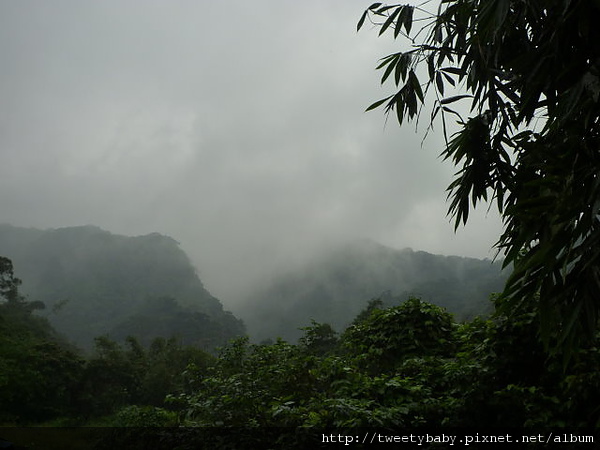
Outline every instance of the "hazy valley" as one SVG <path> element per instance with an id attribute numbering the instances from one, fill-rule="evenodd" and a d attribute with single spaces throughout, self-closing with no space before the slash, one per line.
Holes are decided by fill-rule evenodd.
<path id="1" fill-rule="evenodd" d="M 247 295 L 235 309 L 237 317 L 223 308 L 228 299 L 217 299 L 203 284 L 185 252 L 173 238 L 156 233 L 134 237 L 119 236 L 93 226 L 40 230 L 2 225 L 0 229 L 0 245 L 3 255 L 13 260 L 16 275 L 23 280 L 22 292 L 30 299 L 44 302 L 47 308 L 42 312 L 59 331 L 79 346 L 90 349 L 94 338 L 103 334 L 120 341 L 131 334 L 147 345 L 155 336 L 178 336 L 186 344 L 193 344 L 210 350 L 223 345 L 231 338 L 248 333 L 253 341 L 282 337 L 293 342 L 303 334 L 300 328 L 310 325 L 312 320 L 329 324 L 339 331 L 348 325 L 372 298 L 381 298 L 386 306 L 396 305 L 413 295 L 444 307 L 461 319 L 490 312 L 489 294 L 501 290 L 503 281 L 499 263 L 455 256 L 440 256 L 408 249 L 395 250 L 367 240 L 351 242 L 316 257 L 292 270 L 283 270 L 258 285 L 248 286 Z"/>
<path id="2" fill-rule="evenodd" d="M 213 434 L 172 435 L 173 442 L 219 443 L 221 426 L 247 427 L 259 434 L 278 427 L 373 427 L 385 422 L 409 428 L 427 423 L 437 426 L 520 426 L 524 423 L 548 423 L 544 413 L 531 419 L 530 408 L 545 408 L 547 395 L 557 399 L 552 421 L 582 424 L 598 404 L 587 400 L 598 396 L 595 371 L 600 353 L 590 348 L 589 361 L 576 367 L 574 388 L 551 381 L 562 376 L 559 354 L 549 362 L 536 334 L 537 315 L 525 312 L 510 320 L 489 297 L 501 289 L 505 278 L 498 262 L 453 256 L 441 256 L 409 249 L 395 250 L 368 240 L 350 242 L 291 268 L 283 268 L 263 284 L 249 286 L 245 303 L 238 304 L 233 315 L 226 300 L 212 296 L 176 239 L 156 233 L 134 237 L 119 236 L 93 226 L 40 230 L 1 225 L 0 230 L 0 297 L 0 425 L 112 427 L 151 427 L 150 436 L 160 427 L 199 427 Z M 107 438 L 138 445 L 141 436 L 124 428 Z M 549 393 L 538 396 L 535 382 L 547 387 Z M 571 400 L 571 389 L 586 393 Z M 10 433 L 19 442 L 25 437 Z M 64 434 L 60 440 L 76 439 Z"/>

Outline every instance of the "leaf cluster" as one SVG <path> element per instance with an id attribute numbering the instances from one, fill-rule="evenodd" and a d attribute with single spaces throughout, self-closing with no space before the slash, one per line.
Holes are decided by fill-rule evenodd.
<path id="1" fill-rule="evenodd" d="M 167 395 L 177 395 L 187 391 L 189 378 L 187 369 L 193 367 L 196 374 L 201 373 L 210 363 L 213 357 L 198 348 L 183 345 L 175 338 L 155 338 L 147 349 L 132 337 L 127 338 L 125 347 L 105 336 L 96 338 L 96 353 L 87 360 L 79 381 L 78 409 L 82 417 L 96 417 L 110 414 L 130 405 L 164 407 Z"/>
<path id="2" fill-rule="evenodd" d="M 505 290 L 508 312 L 523 304 L 536 305 L 540 313 L 541 337 L 548 346 L 552 340 L 557 351 L 568 349 L 567 360 L 577 347 L 595 336 L 600 312 L 600 134 L 600 32 L 594 24 L 600 19 L 600 5 L 596 2 L 577 2 L 570 0 L 443 0 L 436 12 L 426 12 L 427 2 L 419 6 L 372 4 L 358 21 L 358 30 L 368 20 L 380 27 L 380 34 L 392 30 L 395 38 L 405 37 L 411 49 L 384 57 L 377 68 L 383 71 L 382 83 L 393 80 L 397 92 L 374 103 L 367 110 L 383 107 L 387 115 L 394 111 L 400 124 L 417 118 L 428 97 L 434 99 L 429 125 L 441 117 L 446 143 L 441 155 L 457 167 L 455 178 L 448 187 L 449 211 L 457 227 L 468 220 L 470 210 L 482 202 L 494 203 L 503 217 L 504 231 L 495 246 L 505 255 L 505 265 L 515 268 Z M 458 131 L 448 137 L 450 117 L 456 118 Z M 421 22 L 421 28 L 415 31 L 408 21 Z M 472 116 L 465 120 L 461 114 L 466 108 Z"/>
<path id="3" fill-rule="evenodd" d="M 61 414 L 73 413 L 74 394 L 83 365 L 82 357 L 58 335 L 45 318 L 33 314 L 34 311 L 43 307 L 41 302 L 29 301 L 19 293 L 20 280 L 14 276 L 12 260 L 0 256 L 0 337 L 0 421 L 5 421 L 19 423 L 31 420 L 43 420 Z"/>
<path id="4" fill-rule="evenodd" d="M 221 354 L 209 372 L 198 377 L 193 392 L 178 397 L 182 410 L 181 422 L 188 425 L 253 428 L 258 427 L 383 427 L 446 426 L 469 427 L 512 426 L 586 426 L 599 423 L 600 413 L 589 395 L 598 400 L 600 392 L 595 384 L 600 381 L 594 369 L 600 361 L 600 352 L 593 346 L 573 357 L 578 363 L 566 376 L 557 358 L 547 357 L 535 334 L 537 313 L 524 313 L 513 319 L 499 312 L 488 320 L 480 319 L 458 324 L 441 308 L 411 298 L 400 307 L 382 308 L 370 307 L 370 315 L 364 315 L 339 336 L 338 345 L 325 354 L 311 351 L 305 344 L 309 340 L 293 345 L 280 340 L 272 344 L 253 345 L 246 339 L 235 340 Z M 314 323 L 305 330 L 310 335 L 318 326 Z"/>

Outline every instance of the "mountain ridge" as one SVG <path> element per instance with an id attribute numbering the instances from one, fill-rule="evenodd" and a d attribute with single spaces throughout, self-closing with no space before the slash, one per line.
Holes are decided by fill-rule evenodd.
<path id="1" fill-rule="evenodd" d="M 46 304 L 46 315 L 55 328 L 82 347 L 89 348 L 94 337 L 122 329 L 122 324 L 134 317 L 145 317 L 145 309 L 155 310 L 157 299 L 173 298 L 175 302 L 163 301 L 163 313 L 169 318 L 193 316 L 198 331 L 193 331 L 191 323 L 186 327 L 192 334 L 187 336 L 187 340 L 202 342 L 204 347 L 224 345 L 229 338 L 245 333 L 243 323 L 223 308 L 222 303 L 205 288 L 189 258 L 173 238 L 156 233 L 133 237 L 118 235 L 91 225 L 42 230 L 33 228 L 24 228 L 3 224 L 0 228 L 0 254 L 13 260 L 16 275 L 23 280 L 22 293 Z M 145 331 L 149 336 L 156 325 L 148 322 Z M 174 320 L 171 331 L 177 335 L 178 322 Z M 219 337 L 214 339 L 202 332 L 203 328 Z M 122 337 L 123 331 L 115 333 Z"/>
<path id="2" fill-rule="evenodd" d="M 365 307 L 370 299 L 381 297 L 387 306 L 399 303 L 412 296 L 443 306 L 461 319 L 491 312 L 490 293 L 501 291 L 506 277 L 501 271 L 501 262 L 469 257 L 438 255 L 406 248 L 398 250 L 367 239 L 361 239 L 332 249 L 293 271 L 275 277 L 249 294 L 237 312 L 245 321 L 251 336 L 259 340 L 279 337 L 293 341 L 301 335 L 299 328 L 310 324 L 312 320 L 329 323 L 341 331 Z"/>

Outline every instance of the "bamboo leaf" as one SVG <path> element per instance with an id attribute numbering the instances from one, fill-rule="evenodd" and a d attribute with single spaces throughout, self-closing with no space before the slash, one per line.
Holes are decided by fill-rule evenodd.
<path id="1" fill-rule="evenodd" d="M 443 72 L 451 73 L 452 74 L 456 75 L 463 76 L 466 74 L 465 70 L 461 68 L 451 67 L 447 67 L 439 69 Z"/>
<path id="2" fill-rule="evenodd" d="M 393 58 L 388 61 L 386 69 L 383 76 L 382 75 L 381 84 L 383 84 L 392 72 L 398 63 L 398 62 L 400 58 L 400 54 L 396 54 Z"/>
<path id="3" fill-rule="evenodd" d="M 376 102 L 370 105 L 365 111 L 366 112 L 373 110 L 380 106 L 385 102 L 391 98 L 393 96 L 389 96 Z"/>
<path id="4" fill-rule="evenodd" d="M 406 14 L 407 7 L 406 6 L 402 6 L 399 13 L 397 17 L 396 23 L 394 31 L 394 38 L 397 38 L 401 31 L 403 26 Z"/>
<path id="5" fill-rule="evenodd" d="M 406 34 L 409 35 L 412 27 L 413 19 L 414 7 L 406 4 L 405 9 L 406 11 L 404 21 L 404 26 L 406 30 Z"/>
<path id="6" fill-rule="evenodd" d="M 435 79 L 437 88 L 440 94 L 443 95 L 444 95 L 444 85 L 441 74 L 438 72 L 436 75 Z"/>
<path id="7" fill-rule="evenodd" d="M 449 104 L 460 100 L 466 98 L 470 98 L 473 96 L 464 94 L 465 95 L 459 95 L 446 98 L 441 100 L 440 103 L 443 105 Z"/>
<path id="8" fill-rule="evenodd" d="M 362 15 L 358 22 L 357 27 L 357 32 L 360 31 L 360 30 L 364 23 L 367 16 L 368 12 L 369 11 L 365 10 Z"/>
<path id="9" fill-rule="evenodd" d="M 422 103 L 424 101 L 424 97 L 422 89 L 418 78 L 412 69 L 409 73 L 409 80 L 411 84 L 413 91 Z M 416 98 L 415 100 L 415 106 L 416 104 Z"/>
<path id="10" fill-rule="evenodd" d="M 379 32 L 379 35 L 382 35 L 393 22 L 396 17 L 399 13 L 401 9 L 401 7 L 399 7 L 392 12 L 382 26 Z"/>

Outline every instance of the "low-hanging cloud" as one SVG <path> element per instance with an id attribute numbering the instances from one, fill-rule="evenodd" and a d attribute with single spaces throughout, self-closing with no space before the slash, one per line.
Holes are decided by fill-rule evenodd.
<path id="1" fill-rule="evenodd" d="M 175 237 L 194 260 L 207 287 L 227 304 L 243 291 L 245 284 L 284 264 L 295 262 L 326 244 L 365 236 L 395 247 L 409 246 L 433 252 L 486 257 L 501 228 L 496 215 L 484 221 L 485 212 L 475 217 L 474 224 L 455 236 L 445 213 L 445 190 L 454 169 L 437 158 L 443 144 L 434 132 L 421 147 L 422 135 L 409 126 L 399 130 L 392 117 L 387 124 L 380 112 L 364 113 L 365 106 L 386 94 L 374 69 L 378 58 L 398 48 L 394 42 L 367 30 L 357 34 L 354 26 L 367 4 L 355 1 L 252 2 L 134 1 L 81 2 L 74 0 L 49 1 L 4 2 L 0 4 L 0 56 L 3 62 L 0 84 L 0 221 L 40 228 L 94 224 L 116 233 L 136 235 L 157 231 Z"/>

